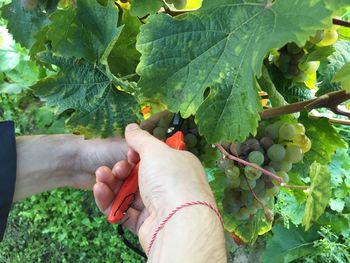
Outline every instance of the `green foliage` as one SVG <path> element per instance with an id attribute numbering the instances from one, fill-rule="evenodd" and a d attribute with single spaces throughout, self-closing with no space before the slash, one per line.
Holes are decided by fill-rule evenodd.
<path id="1" fill-rule="evenodd" d="M 270 48 L 282 46 L 288 42 L 294 41 L 301 46 L 310 36 L 311 31 L 329 26 L 329 16 L 331 11 L 326 8 L 324 1 L 317 1 L 313 4 L 306 1 L 277 1 L 270 6 L 263 3 L 252 4 L 239 1 L 234 5 L 229 1 L 204 1 L 202 8 L 195 13 L 173 18 L 163 14 L 150 17 L 147 24 L 142 28 L 137 47 L 142 54 L 138 72 L 141 76 L 139 84 L 146 96 L 159 96 L 173 112 L 180 111 L 185 117 L 197 113 L 196 119 L 200 130 L 209 142 L 216 142 L 221 139 L 243 141 L 250 133 L 254 134 L 257 126 L 258 113 L 261 109 L 257 92 L 257 86 L 254 76 L 260 74 L 262 61 L 267 52 Z M 203 94 L 208 86 L 213 89 L 203 103 Z M 159 52 L 160 47 L 166 44 L 168 48 L 167 52 Z M 291 15 L 299 24 L 288 23 Z M 304 18 L 311 16 L 318 18 L 311 20 Z M 231 19 L 221 15 L 224 11 Z M 197 45 L 197 41 L 202 41 L 202 45 Z M 245 121 L 238 118 L 244 115 Z M 158 36 L 161 31 L 163 36 Z M 178 103 L 179 97 L 182 103 Z"/>
<path id="2" fill-rule="evenodd" d="M 325 209 L 329 202 L 331 195 L 330 178 L 330 174 L 328 170 L 327 166 L 314 162 L 310 167 L 310 172 L 309 176 L 310 176 L 311 183 L 309 195 L 306 202 L 304 215 L 302 223 L 308 231 L 311 226 L 323 213 Z"/>
<path id="3" fill-rule="evenodd" d="M 347 91 L 349 94 L 350 92 L 350 84 L 349 80 L 350 74 L 350 62 L 349 62 L 345 64 L 344 65 L 334 76 L 332 80 L 334 82 L 341 82 L 341 87 Z"/>
<path id="4" fill-rule="evenodd" d="M 46 101 L 50 105 L 57 105 L 60 112 L 70 109 L 77 110 L 70 120 L 71 125 L 80 124 L 85 126 L 93 131 L 105 136 L 114 134 L 116 130 L 122 131 L 125 126 L 129 123 L 135 121 L 135 115 L 137 104 L 133 96 L 117 89 L 115 85 L 122 85 L 123 88 L 128 89 L 128 83 L 109 75 L 104 65 L 95 65 L 85 61 L 79 61 L 75 59 L 67 59 L 55 56 L 49 53 L 44 53 L 39 56 L 41 61 L 52 64 L 57 65 L 61 70 L 56 76 L 52 76 L 37 83 L 33 88 L 37 95 Z"/>
<path id="5" fill-rule="evenodd" d="M 130 0 L 131 4 L 131 15 L 140 17 L 141 18 L 149 14 L 153 14 L 157 12 L 161 7 L 163 4 L 164 3 L 160 0 Z"/>

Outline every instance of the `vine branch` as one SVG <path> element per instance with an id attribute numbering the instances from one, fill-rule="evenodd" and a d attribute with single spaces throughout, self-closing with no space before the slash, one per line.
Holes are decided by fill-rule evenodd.
<path id="1" fill-rule="evenodd" d="M 342 103 L 350 99 L 350 94 L 348 94 L 343 90 L 340 91 L 337 91 L 326 94 L 314 99 L 309 100 L 295 103 L 279 107 L 268 109 L 260 113 L 261 119 L 267 119 L 280 116 L 282 115 L 300 112 L 304 110 L 310 111 L 314 109 L 321 108 L 328 108 L 336 114 L 345 116 L 350 118 L 350 112 L 341 110 L 337 107 Z"/>
<path id="2" fill-rule="evenodd" d="M 336 25 L 342 26 L 345 27 L 349 27 L 350 29 L 350 22 L 334 18 L 333 20 L 333 24 Z"/>

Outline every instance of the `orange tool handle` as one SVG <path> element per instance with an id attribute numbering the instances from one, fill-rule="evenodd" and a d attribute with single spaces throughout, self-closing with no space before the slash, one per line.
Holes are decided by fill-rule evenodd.
<path id="1" fill-rule="evenodd" d="M 125 214 L 128 209 L 136 197 L 136 194 L 138 190 L 138 175 L 139 163 L 137 163 L 127 178 L 123 183 L 115 199 L 110 212 L 108 216 L 108 222 L 112 224 L 121 221 Z M 166 140 L 166 144 L 175 149 L 184 150 L 186 146 L 184 140 L 184 136 L 182 132 L 178 131 L 173 135 Z"/>

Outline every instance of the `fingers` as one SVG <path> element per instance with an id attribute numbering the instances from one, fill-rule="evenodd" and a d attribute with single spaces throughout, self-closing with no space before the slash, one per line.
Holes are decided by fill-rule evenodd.
<path id="1" fill-rule="evenodd" d="M 141 155 L 142 155 L 148 150 L 156 146 L 164 145 L 163 144 L 163 143 L 154 137 L 150 135 L 147 131 L 142 130 L 137 124 L 131 124 L 126 127 L 125 134 L 126 140 L 129 146 Z"/>
<path id="2" fill-rule="evenodd" d="M 117 185 L 118 183 L 118 179 L 112 172 L 108 167 L 103 166 L 103 167 L 98 168 L 96 172 L 96 182 L 101 182 L 107 185 L 110 189 L 114 189 Z"/>
<path id="3" fill-rule="evenodd" d="M 135 164 L 140 161 L 140 159 L 139 154 L 132 149 L 129 149 L 128 154 L 127 152 L 128 161 L 131 163 Z"/>
<path id="4" fill-rule="evenodd" d="M 96 203 L 101 212 L 102 212 L 106 215 L 108 215 L 110 211 L 112 202 L 115 196 L 114 192 L 105 184 L 101 182 L 98 182 L 94 185 L 93 190 L 93 191 Z"/>

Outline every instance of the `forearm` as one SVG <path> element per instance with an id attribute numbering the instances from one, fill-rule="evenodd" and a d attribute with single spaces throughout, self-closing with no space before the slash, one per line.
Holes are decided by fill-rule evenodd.
<path id="1" fill-rule="evenodd" d="M 216 214 L 209 208 L 204 206 L 198 205 L 200 206 L 192 206 L 184 208 L 179 211 L 168 221 L 163 229 L 159 233 L 150 253 L 149 262 L 155 263 L 162 262 L 180 262 L 184 263 L 189 262 L 193 263 L 210 262 L 220 263 L 223 262 L 227 262 L 225 244 L 224 232 L 220 221 Z"/>
<path id="2" fill-rule="evenodd" d="M 70 182 L 69 178 L 79 169 L 78 164 L 79 153 L 82 147 L 83 137 L 72 135 L 52 135 L 48 136 L 25 136 L 17 138 L 17 179 L 15 191 L 15 201 L 35 194 L 49 190 L 53 188 L 68 186 Z"/>

